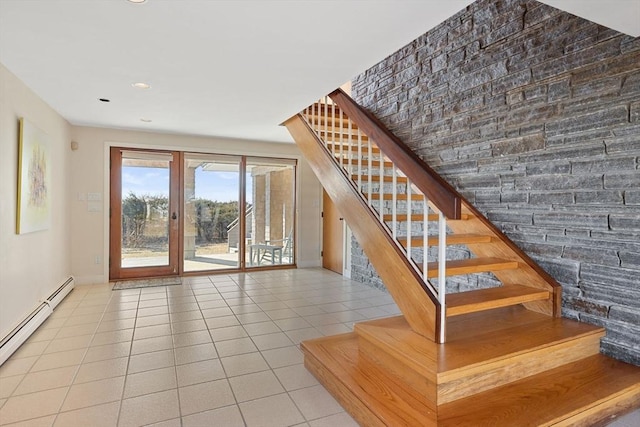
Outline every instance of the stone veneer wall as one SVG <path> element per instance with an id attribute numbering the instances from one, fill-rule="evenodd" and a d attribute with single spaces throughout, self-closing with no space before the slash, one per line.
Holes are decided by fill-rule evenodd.
<path id="1" fill-rule="evenodd" d="M 563 316 L 607 327 L 601 350 L 614 357 L 640 365 L 640 37 L 636 39 L 534 1 L 510 0 L 479 0 L 353 80 L 353 98 L 373 113 L 563 285 Z M 380 280 L 355 241 L 352 253 L 352 278 L 379 286 Z M 475 285 L 483 286 L 482 278 Z"/>

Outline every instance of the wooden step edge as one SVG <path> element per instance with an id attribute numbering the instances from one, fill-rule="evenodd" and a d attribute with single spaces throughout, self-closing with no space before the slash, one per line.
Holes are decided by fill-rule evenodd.
<path id="1" fill-rule="evenodd" d="M 569 339 L 561 339 L 546 343 L 542 343 L 520 351 L 497 356 L 480 362 L 444 372 L 438 373 L 438 403 L 444 403 L 459 399 L 526 378 L 571 362 L 581 360 L 599 353 L 601 336 L 597 334 L 588 334 Z"/>
<path id="2" fill-rule="evenodd" d="M 420 222 L 424 221 L 424 214 L 412 214 L 410 220 Z M 396 214 L 396 222 L 406 222 L 409 216 L 406 214 Z M 428 221 L 439 221 L 439 214 L 428 214 Z M 386 222 L 393 222 L 393 214 L 385 214 L 382 219 Z M 460 220 L 468 220 L 474 217 L 470 214 L 461 214 Z M 453 221 L 455 220 L 447 220 L 447 222 Z"/>
<path id="3" fill-rule="evenodd" d="M 467 375 L 469 371 L 484 371 L 488 365 L 507 363 L 515 357 L 526 355 L 564 345 L 572 346 L 581 341 L 594 344 L 590 351 L 598 352 L 600 339 L 606 334 L 604 328 L 567 319 L 553 317 L 528 310 L 521 305 L 496 308 L 490 311 L 476 312 L 449 318 L 447 324 L 447 341 L 442 351 L 438 372 L 440 376 L 454 378 Z"/>
<path id="4" fill-rule="evenodd" d="M 491 375 L 504 369 L 512 379 L 514 375 L 512 367 L 519 363 L 519 374 L 523 375 L 547 366 L 590 356 L 599 352 L 599 343 L 604 334 L 604 329 L 562 319 L 556 319 L 534 313 L 541 320 L 534 324 L 527 323 L 500 331 L 495 331 L 487 337 L 479 336 L 479 341 L 468 339 L 461 342 L 451 342 L 443 344 L 437 344 L 412 331 L 403 316 L 399 316 L 358 323 L 354 324 L 354 331 L 360 338 L 369 342 L 379 351 L 390 355 L 397 363 L 408 367 L 420 376 L 449 388 L 441 392 L 450 399 L 458 398 L 465 387 L 495 386 L 499 381 Z M 511 339 L 515 336 L 519 338 L 528 332 L 534 334 L 532 339 Z M 523 309 L 518 311 L 527 312 Z"/>
<path id="5" fill-rule="evenodd" d="M 538 426 L 560 425 L 565 426 L 573 425 L 591 426 L 606 420 L 616 413 L 622 413 L 640 407 L 640 368 L 598 354 L 569 363 L 514 382 L 461 399 L 438 406 L 438 426 L 507 426 L 522 425 L 523 420 L 527 420 L 527 425 Z"/>
<path id="6" fill-rule="evenodd" d="M 351 150 L 352 156 L 359 151 L 359 147 L 357 145 L 351 144 L 340 143 L 340 141 L 331 141 L 327 143 L 334 147 L 336 147 L 333 153 L 336 157 L 340 154 L 340 149 L 342 149 L 344 155 L 348 155 Z M 371 154 L 380 154 L 380 149 L 376 146 L 371 146 Z M 364 156 L 369 153 L 368 143 L 367 146 L 361 147 L 361 151 Z"/>
<path id="7" fill-rule="evenodd" d="M 450 317 L 497 308 L 520 304 L 526 302 L 550 299 L 552 294 L 548 291 L 519 285 L 507 285 L 496 288 L 482 289 L 446 295 L 446 316 Z"/>
<path id="8" fill-rule="evenodd" d="M 349 125 L 350 119 L 344 115 L 339 114 L 336 110 L 336 115 L 330 114 L 326 118 L 324 114 L 319 116 L 318 114 L 305 115 L 306 119 L 310 119 L 312 125 L 317 126 L 324 128 L 326 120 L 327 118 L 329 127 L 337 127 L 345 129 L 349 129 Z M 351 121 L 351 129 L 357 128 L 356 122 Z"/>
<path id="9" fill-rule="evenodd" d="M 517 269 L 520 264 L 516 261 L 497 258 L 489 257 L 487 258 L 474 258 L 463 260 L 452 260 L 446 262 L 446 276 L 461 275 L 486 272 Z M 438 278 L 438 262 L 430 262 L 428 266 L 427 278 Z"/>
<path id="10" fill-rule="evenodd" d="M 371 160 L 371 163 L 367 160 L 363 160 L 360 166 L 364 169 L 370 166 L 373 168 L 379 168 L 381 163 L 382 163 L 382 167 L 387 168 L 387 169 L 393 166 L 393 163 L 389 162 L 381 162 L 380 160 Z M 358 166 L 358 161 L 354 159 L 350 161 L 347 159 L 340 159 L 336 158 L 337 162 L 345 166 Z"/>
<path id="11" fill-rule="evenodd" d="M 346 140 L 351 139 L 355 143 L 358 139 L 362 141 L 369 141 L 369 137 L 362 133 L 358 134 L 357 132 L 348 132 L 337 130 L 314 129 L 314 131 L 322 137 L 324 136 L 331 135 L 337 136 L 338 140 L 334 141 L 338 144 L 340 142 L 339 138 L 341 137 Z M 348 141 L 342 141 L 344 143 Z"/>
<path id="12" fill-rule="evenodd" d="M 448 382 L 475 374 L 488 371 L 500 366 L 509 366 L 521 358 L 528 363 L 543 363 L 543 358 L 539 355 L 552 354 L 556 349 L 569 348 L 571 356 L 579 359 L 599 353 L 599 344 L 605 333 L 604 328 L 581 328 L 577 331 L 571 330 L 554 330 L 538 335 L 535 339 L 527 340 L 528 328 L 519 326 L 511 330 L 506 330 L 499 334 L 490 335 L 493 339 L 490 343 L 485 339 L 480 339 L 476 345 L 471 339 L 462 344 L 458 343 L 449 343 L 450 347 L 445 350 L 446 354 L 439 360 L 438 374 L 439 382 Z M 514 331 L 520 335 L 513 338 L 508 342 L 504 342 L 507 337 L 514 336 Z"/>
<path id="13" fill-rule="evenodd" d="M 346 410 L 362 425 L 371 426 L 412 425 L 435 426 L 435 401 L 432 409 L 424 406 L 420 397 L 416 397 L 408 390 L 399 386 L 378 372 L 375 365 L 360 357 L 358 347 L 358 339 L 355 333 L 350 333 L 301 342 L 305 366 Z"/>
<path id="14" fill-rule="evenodd" d="M 350 178 L 354 181 L 358 183 L 359 177 L 363 183 L 367 183 L 369 176 L 365 175 L 361 175 L 353 174 Z M 396 177 L 396 182 L 399 184 L 404 184 L 408 181 L 406 177 Z M 388 183 L 392 183 L 392 176 L 384 175 L 383 178 L 383 182 Z M 380 182 L 380 175 L 372 175 L 370 178 L 372 182 Z"/>
<path id="15" fill-rule="evenodd" d="M 473 244 L 488 243 L 492 242 L 494 238 L 488 235 L 474 234 L 453 234 L 447 235 L 446 242 L 447 245 Z M 424 237 L 412 237 L 411 239 L 412 247 L 419 247 L 424 245 Z M 427 239 L 428 246 L 439 246 L 439 237 L 435 236 Z M 397 240 L 404 246 L 406 246 L 408 241 L 407 237 L 399 237 Z"/>
<path id="16" fill-rule="evenodd" d="M 424 195 L 417 193 L 411 193 L 411 201 L 420 201 L 424 199 Z M 407 194 L 396 194 L 396 200 L 408 200 Z M 384 193 L 383 200 L 393 200 L 393 195 L 388 193 Z M 380 200 L 380 193 L 372 193 L 371 200 Z M 367 192 L 362 192 L 365 197 L 367 197 Z"/>

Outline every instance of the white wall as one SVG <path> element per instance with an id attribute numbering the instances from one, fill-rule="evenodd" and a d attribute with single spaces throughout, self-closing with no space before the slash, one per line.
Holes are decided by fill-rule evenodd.
<path id="1" fill-rule="evenodd" d="M 100 283 L 108 280 L 108 264 L 103 261 L 108 259 L 108 175 L 107 166 L 109 146 L 142 147 L 213 153 L 257 155 L 276 157 L 299 158 L 298 235 L 298 254 L 297 263 L 299 267 L 317 266 L 321 265 L 320 252 L 320 210 L 321 186 L 305 160 L 300 160 L 301 154 L 295 145 L 203 137 L 187 136 L 123 130 L 82 127 L 73 126 L 72 131 L 72 140 L 78 143 L 78 149 L 71 153 L 70 205 L 69 210 L 72 225 L 71 236 L 71 259 L 72 271 L 78 283 Z M 88 211 L 87 193 L 101 193 L 103 210 L 99 212 Z M 101 263 L 95 264 L 96 256 L 100 257 Z"/>
<path id="2" fill-rule="evenodd" d="M 0 63 L 0 186 L 0 338 L 4 336 L 35 308 L 37 304 L 65 281 L 71 273 L 71 264 L 69 235 L 70 223 L 67 207 L 68 199 L 68 168 L 70 160 L 70 125 Z M 52 195 L 52 224 L 48 230 L 19 235 L 15 235 L 16 213 L 18 139 L 19 138 L 19 117 L 23 117 L 47 134 L 51 145 Z"/>

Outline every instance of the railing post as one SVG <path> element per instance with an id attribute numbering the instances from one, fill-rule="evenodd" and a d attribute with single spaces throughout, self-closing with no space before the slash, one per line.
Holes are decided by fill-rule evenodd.
<path id="1" fill-rule="evenodd" d="M 381 151 L 378 148 L 378 157 L 380 162 L 379 173 L 380 195 L 382 202 L 384 199 L 384 157 Z M 384 222 L 383 217 L 384 219 L 384 206 L 381 204 L 380 212 L 379 213 L 381 222 Z M 370 143 L 371 145 L 371 140 Z"/>
<path id="2" fill-rule="evenodd" d="M 368 140 L 367 154 L 368 158 L 367 176 L 368 190 L 368 196 L 369 204 L 372 205 L 372 174 L 373 162 L 372 157 L 371 140 Z M 379 207 L 381 211 L 383 207 L 383 201 L 381 197 Z"/>
<path id="3" fill-rule="evenodd" d="M 412 203 L 411 205 L 412 193 L 411 182 L 407 177 L 406 191 L 407 199 L 406 203 L 407 209 L 407 256 L 410 261 L 412 258 L 412 219 L 411 215 L 412 211 Z"/>
<path id="4" fill-rule="evenodd" d="M 393 225 L 392 232 L 392 236 L 396 241 L 397 237 L 397 171 L 394 163 L 392 166 L 392 227 Z"/>
<path id="5" fill-rule="evenodd" d="M 440 304 L 441 313 L 440 314 L 440 342 L 444 344 L 446 337 L 446 328 L 445 330 L 446 322 L 446 219 L 442 212 L 439 212 L 438 253 L 438 297 Z"/>
<path id="6" fill-rule="evenodd" d="M 424 237 L 423 242 L 423 279 L 425 282 L 428 281 L 428 251 L 429 247 L 428 243 L 429 235 L 429 211 L 428 200 L 425 194 L 423 201 L 423 233 Z"/>

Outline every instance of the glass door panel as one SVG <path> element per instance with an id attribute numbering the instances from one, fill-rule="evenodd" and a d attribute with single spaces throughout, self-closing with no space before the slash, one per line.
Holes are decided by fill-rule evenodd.
<path id="1" fill-rule="evenodd" d="M 246 162 L 245 182 L 246 186 L 247 224 L 248 237 L 245 252 L 245 267 L 253 267 L 283 265 L 290 265 L 295 263 L 295 219 L 295 161 L 282 159 L 248 158 Z"/>
<path id="2" fill-rule="evenodd" d="M 239 215 L 240 177 L 241 157 L 184 153 L 184 211 L 183 252 L 183 272 L 192 272 L 240 268 L 240 239 L 242 226 Z"/>
<path id="3" fill-rule="evenodd" d="M 111 152 L 112 161 L 111 182 L 111 237 L 110 272 L 111 278 L 128 278 L 178 274 L 177 257 L 174 253 L 177 247 L 178 216 L 176 187 L 178 178 L 177 153 L 139 150 L 127 150 L 115 148 Z"/>

